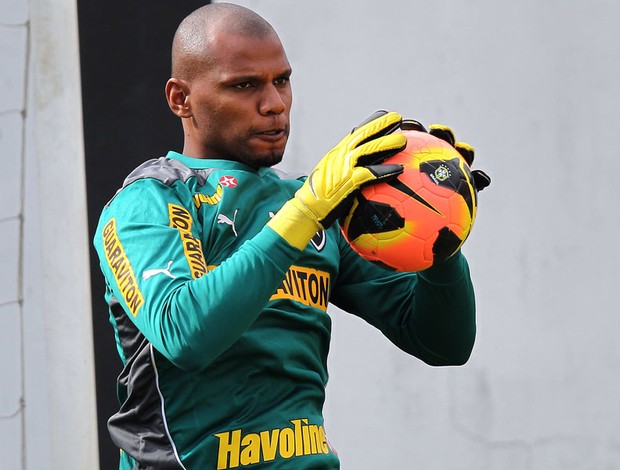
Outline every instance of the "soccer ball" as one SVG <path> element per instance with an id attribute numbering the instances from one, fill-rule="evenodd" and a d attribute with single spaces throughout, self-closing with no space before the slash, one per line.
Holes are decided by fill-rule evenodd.
<path id="1" fill-rule="evenodd" d="M 397 179 L 366 186 L 358 194 L 349 212 L 341 221 L 341 229 L 350 246 L 362 257 L 391 270 L 402 271 L 421 271 L 452 256 L 462 245 L 471 231 L 477 213 L 477 195 L 470 170 L 464 159 L 452 145 L 423 131 L 403 130 L 407 138 L 406 149 L 384 161 L 403 165 L 404 171 Z"/>

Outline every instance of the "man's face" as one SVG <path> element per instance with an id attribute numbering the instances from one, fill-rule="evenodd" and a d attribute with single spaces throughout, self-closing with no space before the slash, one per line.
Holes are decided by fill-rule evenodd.
<path id="1" fill-rule="evenodd" d="M 290 82 L 291 69 L 282 45 L 275 34 L 259 38 L 252 38 L 222 33 L 215 37 L 212 45 L 214 61 L 201 69 L 189 83 L 189 97 L 192 113 L 190 130 L 192 145 L 201 155 L 189 155 L 204 158 L 235 160 L 256 168 L 275 165 L 281 161 L 289 134 L 289 120 L 292 97 Z"/>

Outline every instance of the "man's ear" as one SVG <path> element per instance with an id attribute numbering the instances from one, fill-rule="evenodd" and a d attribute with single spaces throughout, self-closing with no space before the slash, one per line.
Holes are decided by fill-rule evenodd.
<path id="1" fill-rule="evenodd" d="M 192 115 L 189 103 L 189 87 L 185 81 L 175 78 L 170 78 L 166 84 L 165 91 L 168 104 L 172 112 L 180 118 L 190 118 Z"/>

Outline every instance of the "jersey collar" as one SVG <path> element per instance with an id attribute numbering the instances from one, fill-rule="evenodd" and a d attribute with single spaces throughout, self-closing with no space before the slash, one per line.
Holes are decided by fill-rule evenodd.
<path id="1" fill-rule="evenodd" d="M 259 168 L 258 170 L 243 163 L 236 161 L 220 159 L 202 159 L 189 157 L 174 151 L 169 151 L 165 158 L 173 159 L 179 161 L 188 167 L 194 169 L 213 169 L 211 168 L 219 169 L 240 170 L 254 172 L 258 172 L 261 176 L 266 173 L 270 172 L 270 168 Z"/>

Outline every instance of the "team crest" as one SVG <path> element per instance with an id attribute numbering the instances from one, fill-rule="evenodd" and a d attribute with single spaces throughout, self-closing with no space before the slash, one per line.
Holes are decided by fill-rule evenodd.
<path id="1" fill-rule="evenodd" d="M 311 240 L 311 243 L 315 248 L 318 252 L 322 251 L 325 246 L 326 242 L 326 235 L 325 230 L 321 230 L 317 232 L 316 233 Z"/>
<path id="2" fill-rule="evenodd" d="M 444 164 L 440 164 L 434 172 L 434 178 L 432 178 L 436 184 L 438 184 L 450 178 L 451 174 L 450 169 Z"/>
<path id="3" fill-rule="evenodd" d="M 237 186 L 238 182 L 238 180 L 234 177 L 232 176 L 226 175 L 221 177 L 220 176 L 219 182 L 221 186 L 229 188 L 233 188 Z"/>

